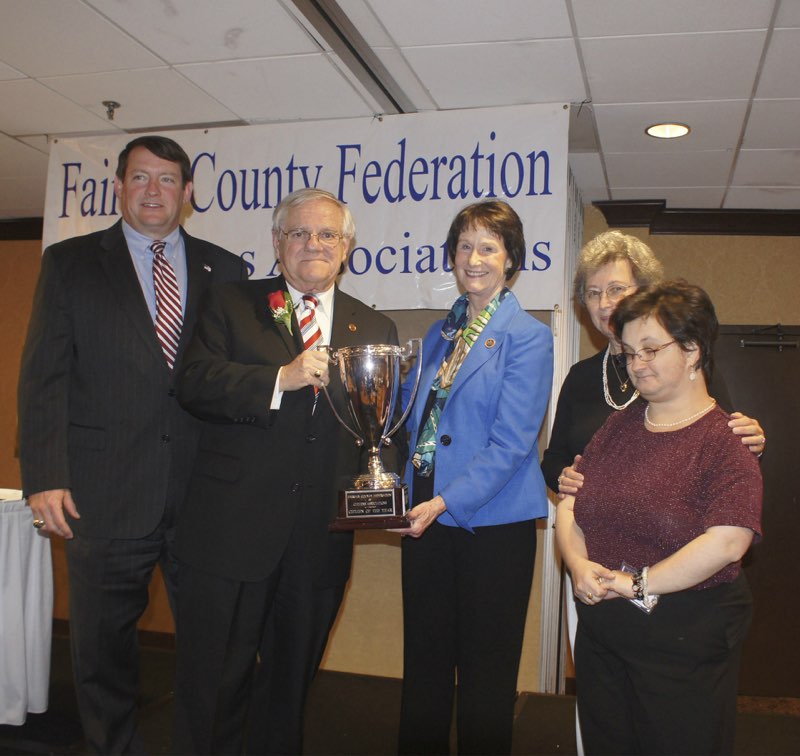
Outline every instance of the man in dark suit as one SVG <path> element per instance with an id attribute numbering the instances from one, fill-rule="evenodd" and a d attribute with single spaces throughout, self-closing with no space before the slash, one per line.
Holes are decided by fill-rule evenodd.
<path id="1" fill-rule="evenodd" d="M 396 327 L 388 318 L 340 291 L 335 283 L 354 244 L 355 230 L 348 207 L 327 192 L 306 188 L 286 196 L 273 214 L 273 243 L 283 276 L 221 287 L 208 296 L 178 379 L 179 401 L 206 422 L 176 545 L 181 564 L 176 685 L 176 750 L 188 753 L 240 753 L 246 727 L 248 753 L 301 753 L 304 704 L 308 688 L 320 661 L 349 576 L 353 533 L 329 533 L 328 526 L 335 517 L 341 476 L 357 474 L 361 455 L 352 437 L 339 425 L 319 388 L 328 385 L 332 397 L 343 397 L 339 376 L 329 372 L 326 354 L 313 348 L 322 343 L 335 347 L 397 342 Z M 313 320 L 302 296 L 313 295 L 318 301 Z"/>
<path id="2" fill-rule="evenodd" d="M 214 283 L 244 279 L 247 270 L 239 258 L 214 245 L 187 235 L 178 223 L 192 192 L 191 167 L 185 151 L 170 138 L 146 135 L 130 142 L 119 156 L 114 188 L 123 218 L 108 229 L 63 241 L 45 250 L 22 362 L 19 390 L 20 456 L 23 487 L 35 519 L 34 526 L 65 538 L 70 584 L 70 628 L 75 685 L 87 747 L 95 753 L 144 752 L 136 721 L 138 670 L 136 623 L 148 604 L 148 586 L 155 565 L 160 562 L 174 612 L 177 562 L 172 551 L 176 521 L 196 450 L 200 423 L 180 407 L 175 397 L 173 365 L 179 363 L 194 322 L 200 295 Z M 155 266 L 156 245 L 170 270 Z M 169 293 L 153 277 L 164 274 Z M 169 331 L 163 342 L 157 329 Z"/>

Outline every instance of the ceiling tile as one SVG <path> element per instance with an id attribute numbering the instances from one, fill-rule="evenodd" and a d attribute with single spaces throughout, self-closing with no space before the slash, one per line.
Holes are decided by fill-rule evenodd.
<path id="1" fill-rule="evenodd" d="M 48 157 L 40 151 L 0 133 L 0 177 L 26 176 L 44 179 L 46 175 Z"/>
<path id="2" fill-rule="evenodd" d="M 320 49 L 279 2 L 260 0 L 225 0 L 221 2 L 198 2 L 194 0 L 138 0 L 134 2 L 121 2 L 117 0 L 88 0 L 91 4 L 114 22 L 124 28 L 169 63 L 178 63 L 253 58 L 294 53 L 316 52 Z"/>
<path id="3" fill-rule="evenodd" d="M 459 43 L 526 40 L 572 36 L 568 12 L 564 0 L 503 0 L 501 4 L 493 0 L 402 0 L 366 0 L 394 40 L 400 47 Z"/>
<path id="4" fill-rule="evenodd" d="M 370 115 L 373 111 L 323 54 L 244 61 L 232 61 L 215 64 L 193 64 L 177 66 L 178 70 L 221 102 L 240 117 L 252 122 L 266 122 L 351 117 Z M 302 82 L 302 96 L 298 96 L 298 82 Z"/>
<path id="5" fill-rule="evenodd" d="M 157 65 L 160 61 L 151 53 L 79 0 L 25 0 L 25 2 L 7 1 L 2 5 L 3 21 L 0 27 L 0 57 L 6 63 L 32 77 L 63 74 L 116 70 Z"/>
<path id="6" fill-rule="evenodd" d="M 87 112 L 61 95 L 30 79 L 0 82 L 0 101 L 3 105 L 0 115 L 0 131 L 13 135 L 32 134 L 59 134 L 83 132 L 99 133 L 104 132 L 115 132 L 120 130 L 104 119 Z"/>
<path id="7" fill-rule="evenodd" d="M 744 100 L 732 101 L 680 102 L 606 105 L 595 105 L 594 109 L 601 145 L 605 152 L 679 152 L 726 148 L 734 149 L 738 143 L 748 102 Z M 649 136 L 644 132 L 648 126 L 660 122 L 679 122 L 691 126 L 690 134 L 679 139 L 667 140 L 657 139 Z"/>
<path id="8" fill-rule="evenodd" d="M 779 11 L 776 20 L 775 28 L 800 28 L 800 3 L 796 2 L 782 2 L 779 7 Z"/>
<path id="9" fill-rule="evenodd" d="M 17 137 L 17 141 L 22 142 L 32 147 L 45 155 L 49 155 L 50 149 L 50 143 L 46 135 L 33 135 L 31 136 L 23 136 Z"/>
<path id="10" fill-rule="evenodd" d="M 435 110 L 435 105 L 428 91 L 422 84 L 400 51 L 395 48 L 376 48 L 372 50 L 380 60 L 399 87 L 409 98 L 418 110 Z"/>
<path id="11" fill-rule="evenodd" d="M 338 4 L 370 47 L 386 47 L 392 45 L 393 41 L 369 4 L 366 0 L 338 0 Z"/>
<path id="12" fill-rule="evenodd" d="M 792 100 L 757 100 L 753 102 L 742 147 L 751 149 L 776 148 L 798 148 L 800 130 L 798 126 L 800 122 L 800 99 Z"/>
<path id="13" fill-rule="evenodd" d="M 765 61 L 763 69 L 755 97 L 762 98 L 792 98 L 798 96 L 798 77 L 800 77 L 800 29 L 775 30 Z M 795 71 L 795 76 L 787 76 L 786 71 Z"/>
<path id="14" fill-rule="evenodd" d="M 164 67 L 120 72 L 91 74 L 41 79 L 43 83 L 102 118 L 107 116 L 102 100 L 115 100 L 122 106 L 115 111 L 114 124 L 121 129 L 136 129 L 158 126 L 176 125 L 237 120 L 233 113 L 174 70 Z M 158 93 L 158 97 L 153 96 L 154 91 Z"/>
<path id="15" fill-rule="evenodd" d="M 639 186 L 652 187 L 693 187 L 725 186 L 731 168 L 733 151 L 702 151 L 689 153 L 606 153 L 605 159 L 608 178 L 611 185 L 622 188 Z"/>
<path id="16" fill-rule="evenodd" d="M 765 37 L 765 31 L 666 35 L 614 38 L 599 38 L 583 40 L 581 44 L 594 104 L 638 102 L 746 99 L 750 97 Z"/>
<path id="17" fill-rule="evenodd" d="M 572 40 L 542 40 L 544 41 L 404 48 L 403 53 L 439 107 L 444 109 L 552 102 L 574 102 L 584 100 L 586 95 L 574 47 Z"/>
<path id="18" fill-rule="evenodd" d="M 25 78 L 25 74 L 18 71 L 14 68 L 1 62 L 0 63 L 0 80 L 11 80 Z"/>
<path id="19" fill-rule="evenodd" d="M 800 148 L 790 150 L 742 150 L 738 158 L 732 184 L 741 187 L 751 186 L 760 187 L 800 187 Z"/>
<path id="20" fill-rule="evenodd" d="M 571 0 L 578 34 L 582 37 L 680 33 L 724 30 L 767 29 L 774 5 L 774 0 L 751 0 L 734 4 L 729 0 L 671 0 L 605 0 Z"/>

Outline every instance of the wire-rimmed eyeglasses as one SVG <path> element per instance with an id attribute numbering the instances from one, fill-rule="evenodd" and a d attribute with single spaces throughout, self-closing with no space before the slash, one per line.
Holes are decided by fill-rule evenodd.
<path id="1" fill-rule="evenodd" d="M 593 289 L 586 289 L 584 295 L 584 301 L 587 305 L 601 302 L 601 300 L 604 293 L 610 302 L 615 303 L 625 297 L 629 289 L 636 288 L 637 284 L 623 285 L 624 284 L 612 283 L 605 290 Z"/>
<path id="2" fill-rule="evenodd" d="M 338 232 L 330 230 L 324 230 L 317 232 L 312 232 L 307 229 L 301 228 L 296 228 L 292 229 L 279 231 L 287 238 L 290 243 L 297 244 L 307 244 L 312 237 L 316 237 L 320 244 L 327 247 L 332 247 L 337 245 L 345 236 Z"/>
<path id="3" fill-rule="evenodd" d="M 673 340 L 654 348 L 643 348 L 634 352 L 622 350 L 622 355 L 625 361 L 626 365 L 630 365 L 636 357 L 643 362 L 650 362 L 654 360 L 658 352 L 675 343 L 677 343 Z"/>

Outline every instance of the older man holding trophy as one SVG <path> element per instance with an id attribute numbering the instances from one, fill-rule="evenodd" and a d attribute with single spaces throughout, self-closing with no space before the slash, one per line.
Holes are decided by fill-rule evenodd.
<path id="1" fill-rule="evenodd" d="M 397 366 L 401 354 L 393 321 L 339 290 L 335 283 L 355 242 L 355 227 L 347 206 L 325 191 L 304 188 L 285 197 L 273 214 L 273 242 L 282 276 L 221 287 L 207 298 L 179 375 L 178 396 L 183 406 L 206 422 L 175 547 L 182 567 L 177 620 L 178 632 L 175 749 L 184 753 L 242 752 L 245 728 L 248 752 L 274 754 L 301 753 L 304 708 L 307 690 L 319 664 L 349 576 L 352 552 L 352 527 L 348 525 L 348 498 L 339 512 L 339 532 L 331 532 L 341 485 L 360 494 L 361 510 L 353 494 L 349 514 L 386 516 L 387 494 L 368 491 L 389 486 L 392 516 L 404 516 L 402 489 L 392 477 L 379 486 L 383 472 L 377 450 L 395 429 L 389 427 L 398 389 Z M 359 483 L 365 442 L 371 449 L 372 482 Z M 397 469 L 393 443 L 383 455 L 388 467 Z M 336 419 L 348 414 L 358 426 L 356 434 Z M 333 358 L 340 364 L 339 372 L 329 369 Z M 349 434 L 363 438 L 359 446 Z"/>

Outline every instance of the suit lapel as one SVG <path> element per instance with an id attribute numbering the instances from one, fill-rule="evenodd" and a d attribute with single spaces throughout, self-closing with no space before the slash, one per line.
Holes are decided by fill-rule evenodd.
<path id="1" fill-rule="evenodd" d="M 108 277 L 110 286 L 120 307 L 128 316 L 134 327 L 150 350 L 154 358 L 161 362 L 168 371 L 167 364 L 155 332 L 155 328 L 122 231 L 121 221 L 117 221 L 101 238 L 101 263 Z"/>
<path id="2" fill-rule="evenodd" d="M 195 239 L 187 234 L 181 228 L 184 244 L 187 274 L 186 301 L 184 309 L 184 324 L 181 334 L 176 362 L 180 361 L 183 352 L 190 338 L 194 323 L 196 322 L 199 305 L 202 295 L 210 285 L 212 278 L 212 266 Z"/>
<path id="3" fill-rule="evenodd" d="M 282 291 L 288 296 L 285 280 L 282 275 L 278 277 L 264 280 L 264 287 L 256 298 L 255 304 L 257 319 L 265 324 L 277 334 L 289 355 L 293 358 L 299 354 L 303 349 L 296 309 L 293 311 L 291 319 L 291 334 L 285 325 L 276 321 L 272 313 L 269 302 L 269 293 L 277 291 Z"/>

